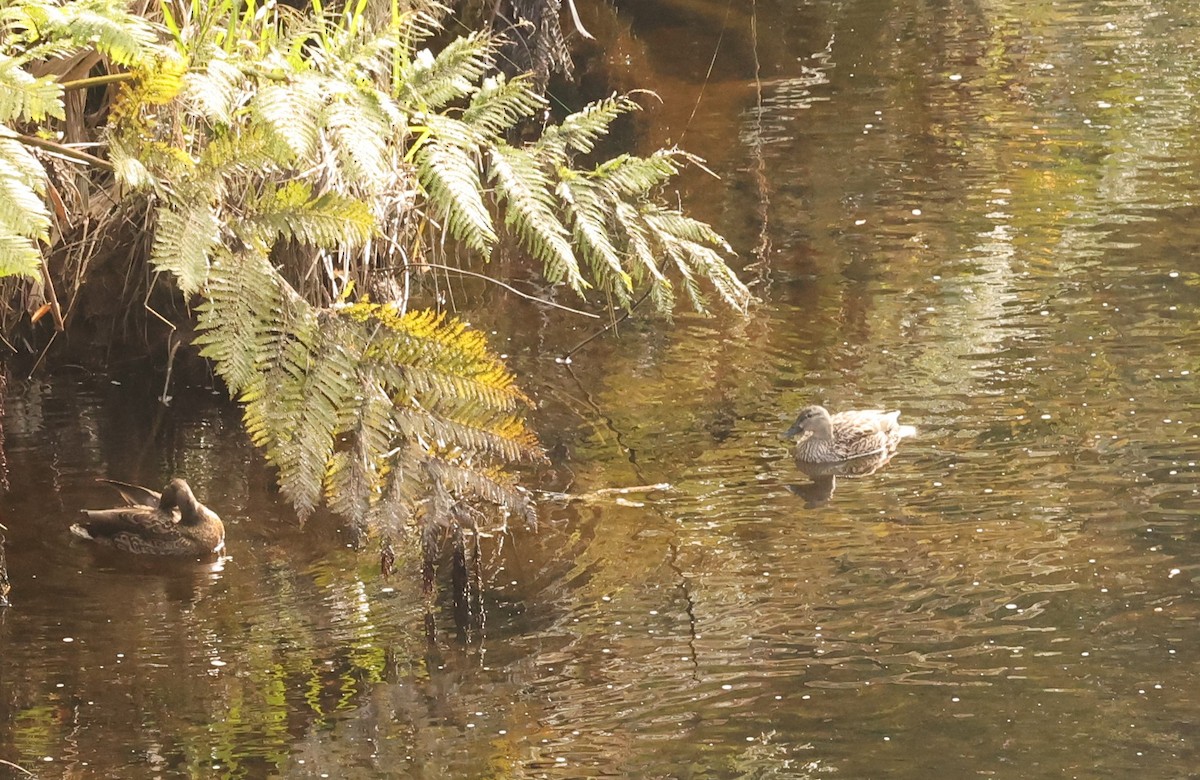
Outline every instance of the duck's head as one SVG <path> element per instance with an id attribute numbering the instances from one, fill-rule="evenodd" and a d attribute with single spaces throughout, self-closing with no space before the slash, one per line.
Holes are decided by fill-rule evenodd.
<path id="1" fill-rule="evenodd" d="M 179 508 L 181 522 L 190 524 L 210 519 L 220 520 L 216 514 L 199 502 L 195 497 L 190 487 L 186 481 L 180 478 L 173 478 L 163 489 L 158 509 L 165 511 L 170 511 L 175 508 Z"/>
<path id="2" fill-rule="evenodd" d="M 813 405 L 801 410 L 792 426 L 782 435 L 783 439 L 790 441 L 794 440 L 798 437 L 809 434 L 824 438 L 831 436 L 831 418 L 827 410 L 821 406 Z"/>

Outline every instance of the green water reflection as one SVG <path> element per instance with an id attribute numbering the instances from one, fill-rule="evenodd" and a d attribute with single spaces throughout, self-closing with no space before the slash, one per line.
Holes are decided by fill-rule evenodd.
<path id="1" fill-rule="evenodd" d="M 539 404 L 536 422 L 556 462 L 530 478 L 555 491 L 670 482 L 672 488 L 590 503 L 543 502 L 540 534 L 486 543 L 491 595 L 483 634 L 462 640 L 441 611 L 438 643 L 423 640 L 419 586 L 409 578 L 380 579 L 372 555 L 355 556 L 326 520 L 297 529 L 228 409 L 198 399 L 146 421 L 151 392 L 71 381 L 12 383 L 6 422 L 12 491 L 3 501 L 14 607 L 0 614 L 0 755 L 48 777 L 913 777 L 1180 777 L 1194 774 L 1200 557 L 1200 390 L 1200 243 L 1195 126 L 1200 10 L 1181 3 L 660 2 L 624 5 L 624 22 L 595 8 L 587 26 L 610 36 L 609 74 L 660 90 L 664 104 L 646 113 L 645 143 L 681 140 L 723 178 L 688 178 L 688 204 L 733 238 L 762 303 L 748 320 L 679 318 L 671 327 L 630 324 L 561 365 L 551 359 L 585 337 L 590 325 L 464 288 L 473 319 L 496 336 Z M 232 559 L 223 568 L 132 566 L 69 543 L 64 530 L 76 508 L 98 500 L 93 475 L 151 482 L 181 471 L 229 522 Z M 881 473 L 840 481 L 826 503 L 811 508 L 788 487 L 803 482 L 777 437 L 798 408 L 808 403 L 899 408 L 921 431 Z M 722 46 L 695 116 L 690 116 L 718 39 Z"/>

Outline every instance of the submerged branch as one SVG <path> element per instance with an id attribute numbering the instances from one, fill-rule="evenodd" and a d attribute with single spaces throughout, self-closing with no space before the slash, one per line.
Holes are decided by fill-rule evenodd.
<path id="1" fill-rule="evenodd" d="M 0 765 L 8 766 L 21 772 L 30 777 L 36 777 L 33 773 L 14 763 L 0 758 Z"/>
<path id="2" fill-rule="evenodd" d="M 493 277 L 452 266 L 434 263 L 423 262 L 419 263 L 409 264 L 393 268 L 397 270 L 417 269 L 424 267 L 458 273 L 467 276 L 480 279 L 497 285 L 510 292 L 530 301 L 549 307 L 555 308 L 586 317 L 595 319 L 599 319 L 600 315 L 580 310 L 552 301 L 529 294 Z"/>
<path id="3" fill-rule="evenodd" d="M 605 327 L 593 334 L 559 357 L 559 362 L 568 362 L 573 355 L 585 346 L 616 327 L 630 317 L 634 311 L 644 302 L 649 295 L 651 290 L 648 288 L 645 293 L 624 312 L 620 317 L 606 325 Z"/>

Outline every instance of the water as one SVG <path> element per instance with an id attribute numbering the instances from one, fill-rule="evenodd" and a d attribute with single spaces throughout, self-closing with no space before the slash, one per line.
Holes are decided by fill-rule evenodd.
<path id="1" fill-rule="evenodd" d="M 299 529 L 240 430 L 237 413 L 203 390 L 179 391 L 169 410 L 156 411 L 156 389 L 65 375 L 11 385 L 5 418 L 11 487 L 2 504 L 14 606 L 0 614 L 0 757 L 49 777 L 909 777 L 1184 777 L 1195 773 L 1196 751 L 1200 473 L 1200 272 L 1195 104 L 1198 12 L 1188 3 L 978 4 L 777 2 L 645 4 L 613 51 L 666 100 L 643 122 L 647 146 L 679 139 L 723 178 L 687 177 L 687 203 L 732 238 L 761 303 L 748 319 L 679 317 L 672 326 L 628 324 L 560 366 L 551 359 L 588 336 L 592 324 L 468 288 L 460 295 L 538 400 L 535 423 L 556 462 L 529 479 L 549 491 L 670 483 L 670 488 L 579 502 L 542 501 L 540 533 L 484 546 L 490 587 L 484 631 L 462 638 L 439 602 L 436 642 L 426 642 L 416 575 L 380 579 L 376 555 L 353 553 L 328 517 Z M 107 501 L 97 475 L 157 484 L 182 472 L 227 521 L 232 558 L 222 566 L 143 562 L 96 554 L 64 533 L 78 508 Z M 921 430 L 879 474 L 842 480 L 823 502 L 795 494 L 805 486 L 778 437 L 799 407 L 818 401 L 835 409 L 888 406 Z M 718 39 L 722 47 L 694 117 L 690 116 Z"/>

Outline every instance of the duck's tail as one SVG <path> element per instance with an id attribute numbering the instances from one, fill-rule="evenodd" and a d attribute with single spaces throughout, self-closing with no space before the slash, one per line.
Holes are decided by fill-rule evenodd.
<path id="1" fill-rule="evenodd" d="M 94 540 L 94 538 L 91 534 L 85 527 L 78 523 L 71 525 L 69 531 L 78 537 L 89 540 Z"/>
<path id="2" fill-rule="evenodd" d="M 898 431 L 899 438 L 914 437 L 917 435 L 917 430 L 914 426 L 908 425 L 900 425 Z"/>

